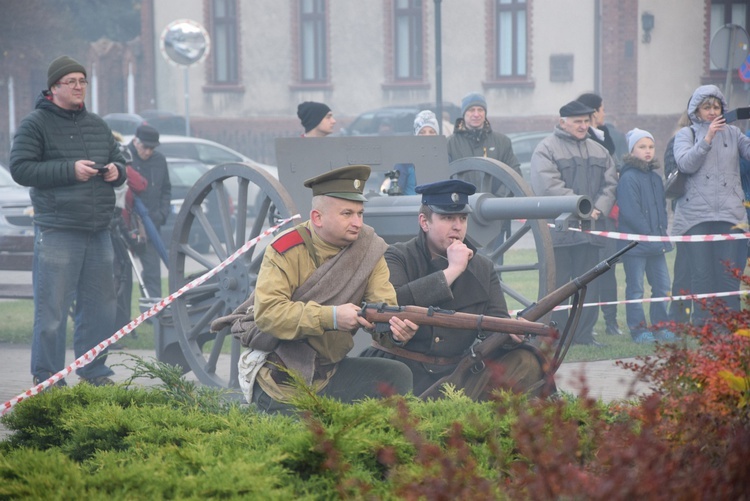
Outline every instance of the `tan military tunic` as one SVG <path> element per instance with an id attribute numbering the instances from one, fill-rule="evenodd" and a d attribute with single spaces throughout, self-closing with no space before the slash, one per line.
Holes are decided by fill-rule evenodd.
<path id="1" fill-rule="evenodd" d="M 316 269 L 315 263 L 304 244 L 298 244 L 281 253 L 271 246 L 267 247 L 259 273 L 255 293 L 255 318 L 258 328 L 282 340 L 306 339 L 309 344 L 319 355 L 319 363 L 323 365 L 340 361 L 353 347 L 352 332 L 334 330 L 333 306 L 326 306 L 313 302 L 296 302 L 291 300 L 293 293 Z M 383 302 L 396 305 L 396 293 L 389 280 L 389 270 L 382 256 L 369 278 L 363 300 L 369 302 Z M 313 245 L 321 265 L 343 249 L 332 245 L 319 238 L 308 221 L 303 225 L 311 230 Z"/>

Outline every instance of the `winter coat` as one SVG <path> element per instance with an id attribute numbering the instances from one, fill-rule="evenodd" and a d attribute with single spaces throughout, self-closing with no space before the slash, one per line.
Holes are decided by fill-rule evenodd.
<path id="1" fill-rule="evenodd" d="M 467 128 L 463 119 L 459 118 L 456 122 L 454 131 L 448 140 L 448 153 L 450 161 L 468 157 L 485 157 L 492 158 L 506 164 L 520 174 L 520 163 L 513 152 L 512 144 L 509 138 L 503 134 L 492 130 L 490 123 L 486 119 L 482 129 L 471 129 Z"/>
<path id="2" fill-rule="evenodd" d="M 48 91 L 44 91 L 37 99 L 34 111 L 23 120 L 15 135 L 10 158 L 10 168 L 12 176 L 19 184 L 31 187 L 30 193 L 34 210 L 34 224 L 44 227 L 88 231 L 99 231 L 109 227 L 115 208 L 115 198 L 114 187 L 122 185 L 126 181 L 125 161 L 109 127 L 99 116 L 87 112 L 84 105 L 78 110 L 66 110 L 53 103 Z M 105 182 L 102 176 L 95 176 L 84 182 L 78 181 L 75 175 L 75 163 L 79 160 L 90 160 L 103 165 L 115 162 L 119 175 L 115 182 Z"/>
<path id="3" fill-rule="evenodd" d="M 146 189 L 141 192 L 139 196 L 147 209 L 154 224 L 158 227 L 163 225 L 171 211 L 171 184 L 166 159 L 162 153 L 154 151 L 148 160 L 143 160 L 139 155 L 132 141 L 129 146 L 132 156 L 131 166 L 147 180 L 148 184 Z"/>
<path id="4" fill-rule="evenodd" d="M 589 127 L 589 137 L 593 140 L 607 149 L 608 153 L 614 157 L 615 153 L 615 145 L 613 140 L 610 134 L 609 129 L 606 125 L 602 125 L 597 128 Z"/>
<path id="5" fill-rule="evenodd" d="M 466 243 L 475 253 L 464 272 L 448 287 L 443 271 L 449 263 L 443 258 L 432 258 L 424 234 L 420 229 L 420 234 L 409 241 L 391 245 L 384 255 L 390 272 L 390 280 L 396 290 L 398 305 L 432 306 L 467 313 L 509 318 L 507 307 L 492 261 L 478 253 L 470 244 Z M 477 329 L 451 329 L 423 325 L 404 347 L 408 350 L 433 356 L 452 357 L 464 354 L 477 338 Z"/>
<path id="6" fill-rule="evenodd" d="M 617 200 L 619 208 L 619 232 L 646 235 L 666 236 L 668 223 L 663 182 L 661 177 L 657 172 L 659 167 L 658 160 L 654 159 L 648 163 L 631 155 L 626 155 L 623 159 L 620 177 L 616 190 Z M 637 246 L 628 252 L 628 256 L 651 256 L 665 253 L 672 250 L 672 244 L 668 242 L 640 242 Z M 625 247 L 629 242 L 620 240 L 618 244 L 619 249 Z"/>
<path id="7" fill-rule="evenodd" d="M 704 139 L 711 123 L 700 120 L 696 112 L 699 104 L 707 97 L 717 97 L 722 103 L 723 111 L 727 109 L 726 101 L 717 87 L 713 85 L 705 85 L 698 88 L 693 94 L 688 105 L 688 114 L 692 122 L 692 126 L 681 129 L 675 137 L 674 154 L 679 170 L 689 175 L 686 182 L 686 193 L 677 200 L 671 232 L 674 235 L 683 235 L 692 227 L 702 222 L 721 221 L 737 225 L 747 223 L 747 215 L 743 204 L 744 196 L 741 184 L 739 165 L 740 157 L 750 160 L 750 139 L 735 126 L 727 124 L 724 130 L 717 133 L 709 145 Z"/>
<path id="8" fill-rule="evenodd" d="M 589 138 L 578 139 L 564 130 L 560 126 L 556 126 L 553 133 L 538 144 L 532 155 L 530 165 L 532 189 L 537 196 L 562 196 L 585 195 L 590 198 L 595 208 L 602 213 L 597 221 L 591 220 L 591 230 L 605 230 L 605 220 L 615 202 L 615 189 L 617 182 L 617 175 L 614 160 L 605 148 Z M 600 246 L 604 245 L 603 239 L 572 231 L 552 231 L 552 245 L 559 246 L 577 245 L 589 242 Z M 573 227 L 579 226 L 575 220 L 569 225 Z"/>

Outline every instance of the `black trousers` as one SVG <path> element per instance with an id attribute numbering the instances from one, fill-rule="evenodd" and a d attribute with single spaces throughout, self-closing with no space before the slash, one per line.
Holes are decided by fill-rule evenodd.
<path id="1" fill-rule="evenodd" d="M 373 358 L 347 357 L 340 361 L 336 371 L 326 387 L 320 392 L 320 396 L 326 396 L 337 399 L 345 403 L 349 403 L 369 397 L 378 398 L 382 396 L 381 391 L 382 385 L 389 387 L 397 394 L 405 394 L 412 391 L 413 381 L 411 370 L 404 364 L 395 360 L 380 358 Z M 261 411 L 269 413 L 294 414 L 295 406 L 273 400 L 260 386 L 256 380 L 253 389 L 252 402 Z"/>
<path id="2" fill-rule="evenodd" d="M 556 278 L 556 287 L 560 287 L 574 278 L 580 276 L 598 264 L 600 256 L 600 247 L 586 243 L 577 245 L 554 247 Z M 578 325 L 573 342 L 577 344 L 589 344 L 593 342 L 593 329 L 598 319 L 599 307 L 592 306 L 583 308 L 580 316 Z M 586 303 L 596 303 L 600 295 L 599 277 L 588 284 L 585 299 Z M 570 310 L 553 311 L 552 319 L 562 329 L 566 324 Z"/>

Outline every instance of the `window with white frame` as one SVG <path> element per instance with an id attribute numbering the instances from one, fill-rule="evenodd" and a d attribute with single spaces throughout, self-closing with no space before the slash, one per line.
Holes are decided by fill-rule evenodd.
<path id="1" fill-rule="evenodd" d="M 393 34 L 394 60 L 394 80 L 401 81 L 421 81 L 423 77 L 423 55 L 424 51 L 423 30 L 423 11 L 422 0 L 394 0 L 394 29 Z"/>
<path id="2" fill-rule="evenodd" d="M 514 78 L 525 78 L 527 74 L 527 15 L 528 5 L 526 0 L 495 0 L 495 78 L 499 79 Z"/>
<path id="3" fill-rule="evenodd" d="M 237 24 L 237 9 L 236 0 L 211 0 L 211 11 L 213 31 L 212 36 L 213 68 L 213 84 L 239 84 L 239 65 L 238 48 L 239 44 Z"/>
<path id="4" fill-rule="evenodd" d="M 300 46 L 299 50 L 300 58 L 300 82 L 305 83 L 317 83 L 328 82 L 327 21 L 326 14 L 327 0 L 300 0 L 299 7 L 300 35 L 299 40 Z"/>
<path id="5" fill-rule="evenodd" d="M 711 5 L 710 29 L 712 38 L 721 27 L 727 24 L 735 24 L 747 30 L 750 25 L 750 10 L 747 1 L 727 0 L 712 0 Z M 719 69 L 711 61 L 711 69 L 715 70 Z"/>

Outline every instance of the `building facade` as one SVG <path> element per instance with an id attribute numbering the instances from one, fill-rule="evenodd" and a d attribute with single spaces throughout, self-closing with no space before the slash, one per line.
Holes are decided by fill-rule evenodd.
<path id="1" fill-rule="evenodd" d="M 124 48 L 123 73 L 112 78 L 129 78 L 136 84 L 135 111 L 152 107 L 184 115 L 188 96 L 193 134 L 223 142 L 258 160 L 274 163 L 273 138 L 302 133 L 295 115 L 297 104 L 308 99 L 328 103 L 342 127 L 362 112 L 382 106 L 434 102 L 439 92 L 445 101 L 459 104 L 463 95 L 474 90 L 485 94 L 492 127 L 504 132 L 553 129 L 558 107 L 585 91 L 602 94 L 609 119 L 623 132 L 636 125 L 653 131 L 662 146 L 668 139 L 693 89 L 705 82 L 725 86 L 727 72 L 711 62 L 711 37 L 726 23 L 750 27 L 750 7 L 742 0 L 204 0 L 142 0 L 142 37 Z M 206 61 L 186 69 L 172 65 L 161 55 L 161 35 L 166 25 L 178 19 L 190 19 L 205 26 L 211 39 L 210 53 Z M 750 91 L 733 69 L 731 107 L 750 104 Z M 98 98 L 100 114 L 127 110 L 101 108 L 125 100 Z M 18 116 L 26 115 L 28 102 L 15 105 Z M 123 92 L 123 84 L 98 87 L 103 94 L 113 88 Z M 436 69 L 436 52 L 441 54 L 440 81 Z"/>

